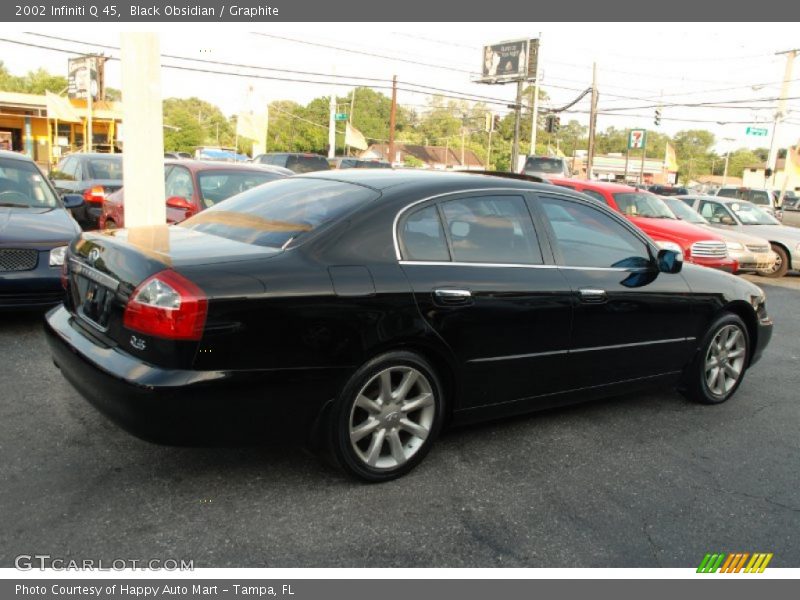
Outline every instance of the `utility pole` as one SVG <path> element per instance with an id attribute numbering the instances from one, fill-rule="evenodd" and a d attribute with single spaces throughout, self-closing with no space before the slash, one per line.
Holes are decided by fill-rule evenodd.
<path id="1" fill-rule="evenodd" d="M 392 92 L 392 96 L 390 117 L 389 138 L 389 161 L 390 165 L 394 164 L 396 156 L 395 149 L 395 134 L 396 118 L 397 96 L 397 76 L 393 75 Z"/>
<path id="2" fill-rule="evenodd" d="M 329 106 L 329 131 L 328 142 L 329 146 L 328 151 L 328 158 L 335 158 L 336 130 L 336 95 L 334 91 L 332 91 Z"/>
<path id="3" fill-rule="evenodd" d="M 523 89 L 523 81 L 519 80 L 517 83 L 517 89 L 514 110 L 515 108 L 515 120 L 511 167 L 511 172 L 516 172 L 518 163 L 519 153 L 520 126 L 521 114 L 522 93 Z"/>
<path id="4" fill-rule="evenodd" d="M 591 180 L 595 150 L 596 121 L 597 117 L 597 104 L 598 100 L 597 79 L 597 65 L 594 61 L 593 68 L 590 117 L 589 128 L 588 150 L 587 163 L 587 179 Z"/>
<path id="5" fill-rule="evenodd" d="M 351 96 L 350 111 L 348 117 L 348 121 L 352 127 L 353 121 L 354 104 L 355 94 L 355 87 L 351 92 Z M 345 152 L 346 155 L 350 156 L 350 148 L 351 147 L 347 146 Z"/>
<path id="6" fill-rule="evenodd" d="M 770 187 L 774 187 L 778 149 L 776 146 L 776 132 L 780 121 L 784 118 L 786 111 L 786 105 L 792 74 L 794 60 L 800 49 L 795 49 L 775 53 L 778 55 L 786 55 L 786 66 L 777 108 L 774 118 L 773 129 L 771 138 L 770 151 L 767 164 L 767 167 L 772 170 Z"/>
<path id="7" fill-rule="evenodd" d="M 530 155 L 535 155 L 536 151 L 539 99 L 539 86 L 540 82 L 539 71 L 540 73 L 539 66 L 541 54 L 541 42 L 542 34 L 540 31 L 538 42 L 537 61 L 534 85 L 532 108 L 532 115 L 530 151 Z"/>

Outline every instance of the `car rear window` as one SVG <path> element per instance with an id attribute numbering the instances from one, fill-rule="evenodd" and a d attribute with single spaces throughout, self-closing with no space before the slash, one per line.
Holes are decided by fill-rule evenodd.
<path id="1" fill-rule="evenodd" d="M 229 239 L 261 246 L 284 248 L 297 239 L 314 230 L 338 220 L 348 214 L 357 207 L 375 199 L 380 195 L 377 191 L 362 186 L 341 182 L 307 178 L 287 178 L 267 185 L 253 188 L 210 208 L 183 222 L 180 226 Z"/>
<path id="2" fill-rule="evenodd" d="M 330 169 L 327 159 L 321 156 L 306 156 L 290 155 L 287 160 L 285 167 L 297 173 L 303 173 Z"/>
<path id="3" fill-rule="evenodd" d="M 562 160 L 558 158 L 536 157 L 529 157 L 525 164 L 524 171 L 531 171 L 556 174 L 564 172 Z"/>
<path id="4" fill-rule="evenodd" d="M 280 174 L 263 171 L 247 171 L 241 170 L 228 172 L 210 171 L 198 173 L 198 179 L 203 205 L 208 208 L 230 197 L 270 181 L 283 178 Z"/>
<path id="5" fill-rule="evenodd" d="M 89 172 L 92 179 L 121 180 L 123 176 L 122 157 L 117 158 L 101 158 L 91 159 L 88 161 L 89 167 Z"/>

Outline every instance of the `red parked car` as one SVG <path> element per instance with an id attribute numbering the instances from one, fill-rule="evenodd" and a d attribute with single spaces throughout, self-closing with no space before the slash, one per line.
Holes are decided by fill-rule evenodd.
<path id="1" fill-rule="evenodd" d="M 722 237 L 705 229 L 677 219 L 660 198 L 649 192 L 621 184 L 554 177 L 548 177 L 549 181 L 553 184 L 579 191 L 605 204 L 624 215 L 652 239 L 662 248 L 681 251 L 686 261 L 700 265 L 715 268 L 735 274 L 738 270 L 738 262 L 728 256 L 727 245 Z"/>
<path id="2" fill-rule="evenodd" d="M 191 160 L 166 160 L 165 165 L 165 191 L 167 207 L 167 222 L 171 224 L 180 222 L 234 195 L 267 182 L 291 176 L 292 172 L 286 169 L 260 165 Z M 104 197 L 99 224 L 100 229 L 124 228 L 124 188 Z"/>

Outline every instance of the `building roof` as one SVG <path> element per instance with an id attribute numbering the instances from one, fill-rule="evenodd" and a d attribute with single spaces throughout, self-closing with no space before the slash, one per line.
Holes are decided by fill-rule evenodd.
<path id="1" fill-rule="evenodd" d="M 46 95 L 41 95 L 4 91 L 0 91 L 0 106 L 4 106 L 44 111 L 47 107 Z M 122 120 L 122 103 L 110 101 L 95 101 L 93 105 L 92 115 L 94 119 L 105 120 Z M 77 114 L 81 117 L 86 118 L 87 114 L 87 110 L 85 101 L 69 100 Z"/>

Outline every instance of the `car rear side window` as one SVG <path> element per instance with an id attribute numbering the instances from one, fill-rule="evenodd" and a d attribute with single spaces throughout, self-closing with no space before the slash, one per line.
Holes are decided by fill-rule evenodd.
<path id="1" fill-rule="evenodd" d="M 453 260 L 457 262 L 528 264 L 542 264 L 542 255 L 531 217 L 524 200 L 521 196 L 491 196 L 489 197 L 474 197 L 448 201 L 441 204 L 449 236 Z"/>
<path id="2" fill-rule="evenodd" d="M 601 210 L 576 202 L 546 196 L 541 198 L 541 206 L 552 228 L 564 266 L 599 268 L 641 268 L 650 264 L 650 256 L 646 244 L 626 228 Z"/>
<path id="3" fill-rule="evenodd" d="M 402 253 L 404 259 L 416 261 L 449 261 L 450 257 L 444 232 L 436 206 L 429 206 L 411 214 L 406 219 L 403 225 L 401 235 Z"/>
<path id="4" fill-rule="evenodd" d="M 88 161 L 88 171 L 92 179 L 115 180 L 121 180 L 123 175 L 122 159 L 121 156 L 117 159 L 109 158 L 102 158 L 92 159 Z"/>
<path id="5" fill-rule="evenodd" d="M 253 188 L 208 209 L 181 223 L 183 227 L 254 245 L 283 248 L 312 231 L 342 218 L 358 207 L 381 196 L 376 190 L 353 184 L 329 180 L 308 178 L 289 178 Z"/>
<path id="6" fill-rule="evenodd" d="M 588 189 L 584 189 L 580 192 L 594 199 L 599 201 L 607 206 L 608 202 L 605 196 L 601 193 L 594 190 Z"/>

